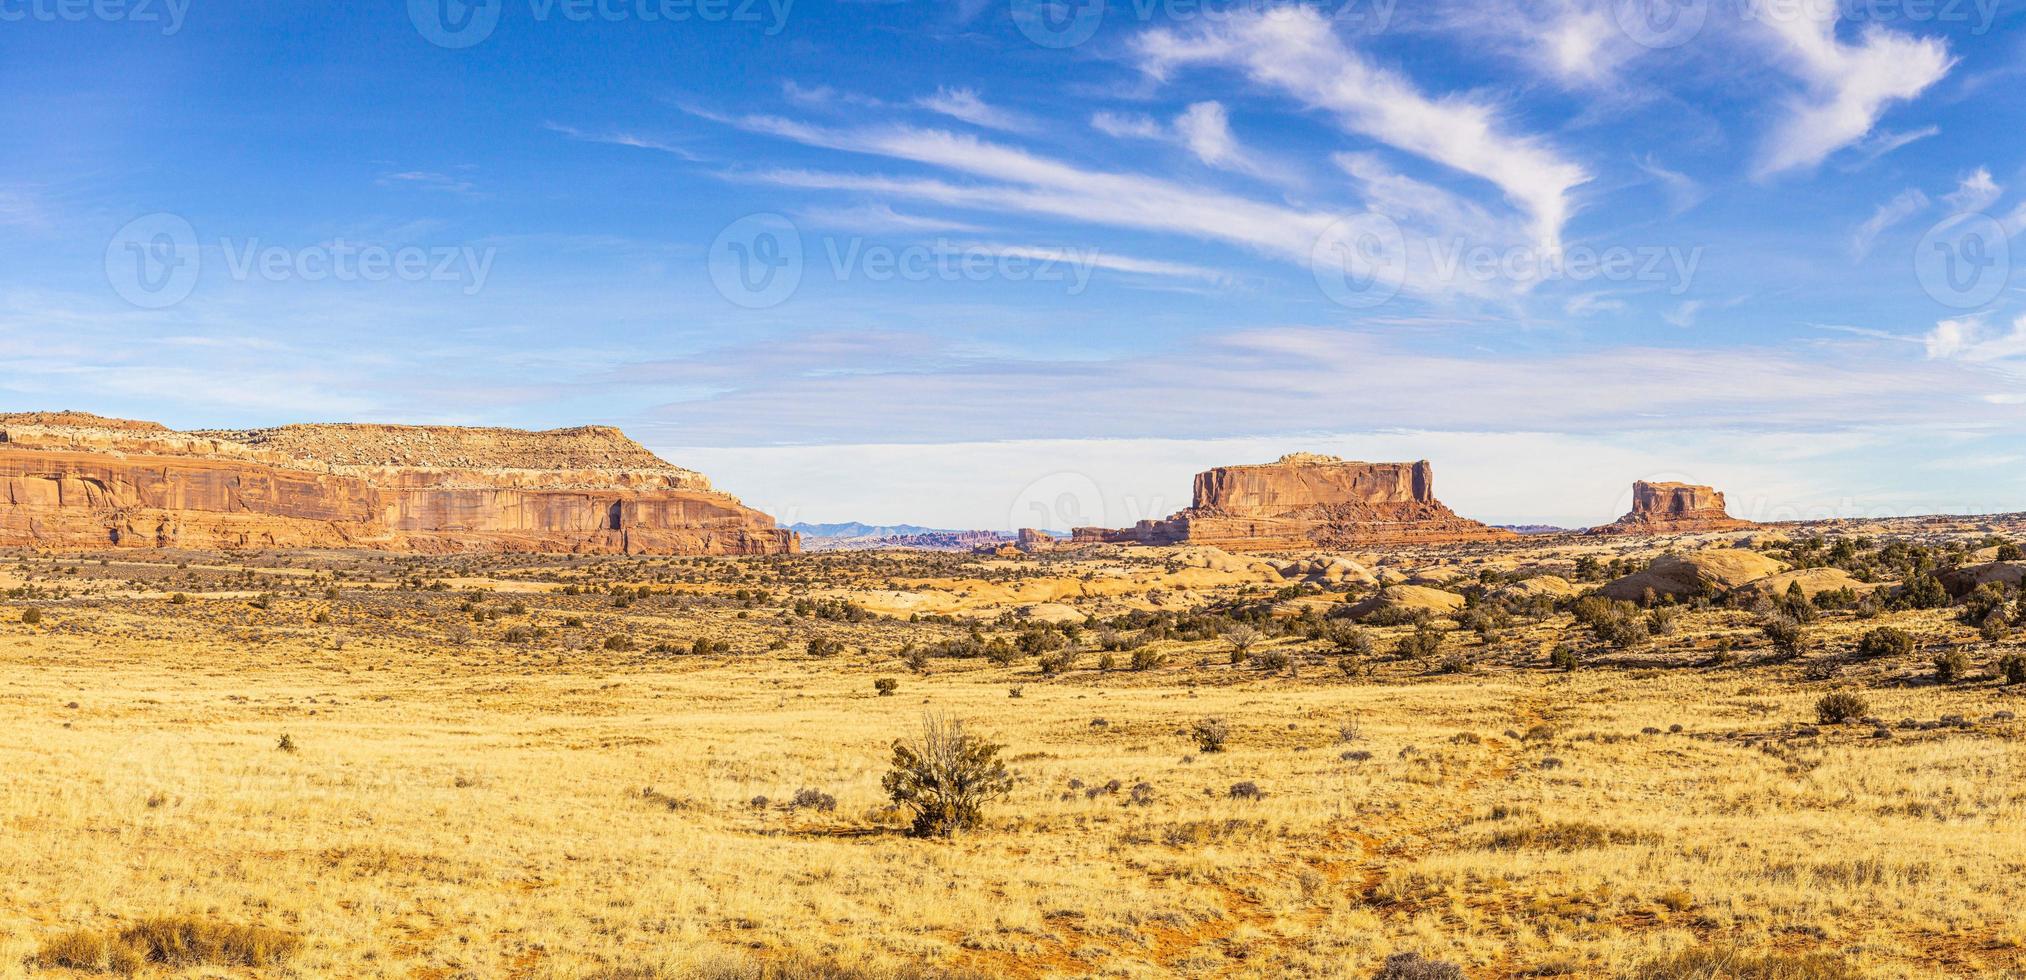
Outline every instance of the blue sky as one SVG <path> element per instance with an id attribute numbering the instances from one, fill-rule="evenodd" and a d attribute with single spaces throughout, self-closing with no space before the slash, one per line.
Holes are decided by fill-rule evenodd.
<path id="1" fill-rule="evenodd" d="M 1748 518 L 2026 509 L 2026 244 L 2026 5 L 2014 0 L 1548 0 L 1520 5 L 1006 0 L 949 2 L 419 0 L 342 9 L 198 0 L 0 0 L 0 403 L 152 418 L 181 428 L 346 419 L 545 427 L 608 421 L 783 518 L 997 527 L 1128 521 L 1182 507 L 1194 470 L 1314 448 L 1360 458 L 1432 458 L 1444 500 L 1488 521 L 1584 524 L 1615 517 L 1634 478 L 1716 483 Z"/>

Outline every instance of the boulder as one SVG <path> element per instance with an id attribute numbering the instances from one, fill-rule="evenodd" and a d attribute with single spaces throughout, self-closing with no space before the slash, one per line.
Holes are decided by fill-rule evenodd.
<path id="1" fill-rule="evenodd" d="M 1803 594 L 1811 600 L 1823 592 L 1845 589 L 1861 594 L 1877 587 L 1874 583 L 1862 582 L 1841 569 L 1821 567 L 1795 570 L 1777 573 L 1746 584 L 1738 589 L 1739 593 L 1769 598 L 1785 595 L 1792 585 L 1798 584 Z"/>
<path id="2" fill-rule="evenodd" d="M 1038 603 L 1023 607 L 1018 610 L 1019 617 L 1027 621 L 1058 625 L 1067 623 L 1080 624 L 1087 622 L 1090 618 L 1070 605 L 1059 603 Z"/>
<path id="3" fill-rule="evenodd" d="M 1943 587 L 1955 598 L 1970 593 L 1983 584 L 1995 582 L 2011 587 L 2019 587 L 2026 578 L 2026 562 L 1992 561 L 1974 565 L 1961 566 L 1940 572 L 1937 576 Z"/>
<path id="4" fill-rule="evenodd" d="M 1580 589 L 1575 584 L 1560 576 L 1550 574 L 1537 576 L 1505 585 L 1493 593 L 1496 598 L 1514 601 L 1523 601 L 1543 597 L 1559 599 L 1575 595 Z"/>
<path id="5" fill-rule="evenodd" d="M 1786 564 L 1756 552 L 1731 548 L 1711 548 L 1680 555 L 1663 555 L 1654 559 L 1646 569 L 1606 584 L 1597 593 L 1608 598 L 1640 601 L 1649 590 L 1657 596 L 1682 599 L 1705 593 L 1718 594 L 1783 570 Z"/>
<path id="6" fill-rule="evenodd" d="M 1434 615 L 1445 615 L 1463 609 L 1467 601 L 1464 596 L 1438 589 L 1411 585 L 1396 585 L 1387 587 L 1352 606 L 1349 611 L 1355 618 L 1366 619 L 1382 612 L 1405 612 L 1424 611 Z"/>

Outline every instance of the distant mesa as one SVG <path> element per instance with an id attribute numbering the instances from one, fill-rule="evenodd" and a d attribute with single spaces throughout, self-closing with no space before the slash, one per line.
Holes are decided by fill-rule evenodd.
<path id="1" fill-rule="evenodd" d="M 1724 494 L 1710 487 L 1683 483 L 1638 481 L 1633 484 L 1632 510 L 1613 523 L 1589 529 L 1591 534 L 1667 534 L 1733 530 L 1752 526 L 1752 522 L 1734 518 L 1727 514 Z"/>
<path id="2" fill-rule="evenodd" d="M 1431 464 L 1426 461 L 1378 463 L 1347 461 L 1331 456 L 1296 452 L 1269 464 L 1219 467 L 1195 476 L 1192 506 L 1164 520 L 1148 520 L 1126 529 L 1076 528 L 1073 543 L 1133 543 L 1151 545 L 1207 545 L 1230 551 L 1273 551 L 1512 540 L 1518 535 L 1460 517 L 1433 496 Z"/>
<path id="3" fill-rule="evenodd" d="M 178 432 L 155 424 L 68 412 L 0 414 L 0 545 L 59 548 L 368 548 L 432 553 L 531 552 L 715 555 L 779 554 L 799 551 L 798 536 L 712 486 L 704 475 L 671 465 L 612 427 L 588 426 L 539 432 L 512 429 L 362 424 L 296 425 L 265 429 Z"/>

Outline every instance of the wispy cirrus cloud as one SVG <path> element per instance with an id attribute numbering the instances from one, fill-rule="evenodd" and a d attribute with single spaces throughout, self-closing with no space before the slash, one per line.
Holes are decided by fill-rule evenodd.
<path id="1" fill-rule="evenodd" d="M 1814 167 L 1835 152 L 1865 139 L 1892 103 L 1914 99 L 1945 76 L 1955 63 L 1944 40 L 1917 38 L 1873 23 L 1865 26 L 1854 44 L 1839 39 L 1837 25 L 1841 15 L 1838 4 L 1796 4 L 1759 0 L 1750 7 L 1748 22 L 1768 43 L 1781 69 L 1802 83 L 1804 90 L 1787 100 L 1784 119 L 1766 139 L 1757 168 L 1759 178 Z"/>
<path id="2" fill-rule="evenodd" d="M 984 128 L 1016 133 L 1032 132 L 1036 126 L 1034 121 L 1023 115 L 989 105 L 973 89 L 944 87 L 932 95 L 918 98 L 915 103 L 919 107 Z"/>
<path id="3" fill-rule="evenodd" d="M 1851 237 L 1850 250 L 1854 259 L 1861 261 L 1869 255 L 1876 240 L 1883 232 L 1918 213 L 1929 206 L 1930 202 L 1926 194 L 1916 188 L 1908 188 L 1890 200 L 1877 206 L 1873 213 L 1854 230 Z"/>
<path id="4" fill-rule="evenodd" d="M 1943 196 L 1943 200 L 1957 213 L 1983 211 L 2002 195 L 2002 189 L 1995 181 L 1987 168 L 1980 167 L 1961 179 L 1956 190 Z"/>
<path id="5" fill-rule="evenodd" d="M 625 131 L 593 132 L 554 122 L 546 122 L 543 127 L 577 141 L 607 144 L 667 153 L 692 162 L 701 162 L 703 158 L 684 147 L 659 139 Z"/>
<path id="6" fill-rule="evenodd" d="M 1343 42 L 1326 18 L 1304 7 L 1280 7 L 1261 12 L 1236 14 L 1193 30 L 1157 29 L 1141 35 L 1133 46 L 1141 69 L 1159 80 L 1185 66 L 1208 65 L 1237 69 L 1254 83 L 1281 90 L 1310 108 L 1331 113 L 1343 128 L 1491 183 L 1530 217 L 1535 239 L 1547 248 L 1559 246 L 1564 225 L 1575 209 L 1571 191 L 1592 179 L 1586 168 L 1565 158 L 1541 137 L 1518 133 L 1491 102 L 1460 95 L 1429 95 L 1405 75 L 1376 64 Z"/>

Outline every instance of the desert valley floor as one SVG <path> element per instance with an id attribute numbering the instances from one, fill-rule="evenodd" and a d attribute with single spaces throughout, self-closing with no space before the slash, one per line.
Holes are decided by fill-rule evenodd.
<path id="1" fill-rule="evenodd" d="M 2021 975 L 2026 968 L 2026 729 L 2021 724 L 2017 519 L 1934 520 L 1773 528 L 1680 538 L 1560 536 L 1318 559 L 1110 545 L 1024 557 L 901 551 L 723 558 L 408 557 L 371 552 L 5 552 L 0 569 L 0 975 L 491 977 L 1292 976 L 1900 977 Z M 979 826 L 945 841 L 914 838 L 881 787 L 894 743 L 932 711 L 1000 744 L 1016 783 Z M 1578 597 L 1653 560 L 1716 552 L 1820 572 L 1757 593 L 1714 570 L 1692 595 L 1628 605 Z M 1953 569 L 1988 585 L 1950 599 L 1928 583 Z M 211 945 L 193 953 L 145 936 L 175 926 Z"/>

